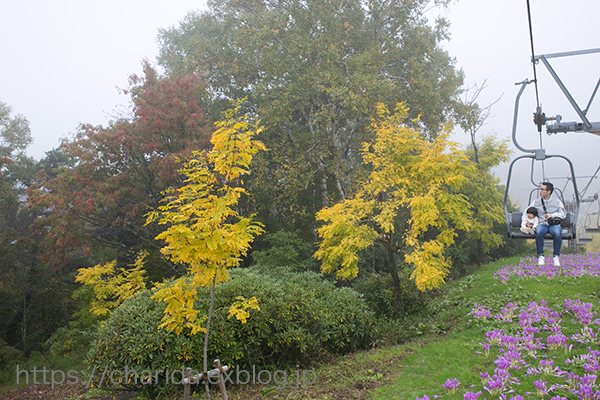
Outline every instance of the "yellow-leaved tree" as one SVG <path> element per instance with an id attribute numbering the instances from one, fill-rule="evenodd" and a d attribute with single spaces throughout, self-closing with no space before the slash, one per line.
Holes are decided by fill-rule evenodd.
<path id="1" fill-rule="evenodd" d="M 138 255 L 134 264 L 129 265 L 131 269 L 117 268 L 117 260 L 97 265 L 91 268 L 83 268 L 79 269 L 75 281 L 90 287 L 93 291 L 94 295 L 89 311 L 93 314 L 101 316 L 106 316 L 113 309 L 119 306 L 126 300 L 142 290 L 146 289 L 144 278 L 145 272 L 143 268 L 144 261 L 148 254 L 146 251 L 141 251 Z"/>
<path id="2" fill-rule="evenodd" d="M 180 334 L 184 328 L 189 328 L 192 334 L 205 332 L 203 369 L 207 372 L 207 350 L 210 322 L 214 307 L 215 284 L 229 279 L 228 268 L 238 266 L 254 238 L 263 232 L 262 226 L 251 217 L 241 216 L 237 209 L 240 198 L 246 193 L 243 187 L 243 177 L 250 173 L 249 167 L 254 154 L 266 147 L 254 137 L 262 130 L 257 123 L 252 123 L 246 115 L 238 115 L 242 101 L 234 102 L 234 107 L 224 113 L 225 120 L 215 124 L 219 128 L 212 135 L 212 150 L 208 152 L 195 152 L 180 171 L 184 178 L 184 185 L 168 193 L 166 203 L 147 215 L 148 222 L 155 221 L 168 228 L 155 238 L 165 242 L 161 252 L 173 261 L 187 266 L 187 276 L 174 281 L 160 284 L 153 298 L 167 303 L 161 326 Z M 229 314 L 244 323 L 251 309 L 258 309 L 257 300 L 239 298 L 229 308 Z M 200 315 L 195 307 L 198 288 L 210 286 L 210 303 L 208 315 Z"/>
<path id="3" fill-rule="evenodd" d="M 378 242 L 385 248 L 387 261 L 393 283 L 397 311 L 401 310 L 401 287 L 395 259 L 397 253 L 403 253 L 406 262 L 413 267 L 411 277 L 421 291 L 441 286 L 449 270 L 450 264 L 444 250 L 454 242 L 456 229 L 468 231 L 472 222 L 471 207 L 467 198 L 459 192 L 468 175 L 473 169 L 459 145 L 449 140 L 449 126 L 440 132 L 434 141 L 428 141 L 417 129 L 406 126 L 407 108 L 402 104 L 398 105 L 392 115 L 385 106 L 380 104 L 370 128 L 376 136 L 373 144 L 364 144 L 362 151 L 363 161 L 371 171 L 366 179 L 358 184 L 359 189 L 353 198 L 323 209 L 317 213 L 317 219 L 325 222 L 318 230 L 321 241 L 314 257 L 322 261 L 322 272 L 335 272 L 338 278 L 351 279 L 358 275 L 358 252 Z"/>
<path id="4" fill-rule="evenodd" d="M 503 200 L 504 192 L 500 186 L 500 179 L 494 176 L 490 171 L 493 167 L 497 167 L 500 163 L 509 161 L 512 152 L 509 148 L 507 140 L 498 140 L 492 135 L 482 137 L 481 142 L 475 147 L 471 145 L 467 148 L 466 153 L 474 168 L 467 176 L 468 180 L 462 191 L 469 196 L 469 201 L 473 207 L 473 223 L 466 237 L 477 242 L 478 263 L 482 263 L 484 254 L 490 250 L 502 246 L 503 242 L 503 236 L 493 231 L 494 225 L 499 224 L 505 225 L 505 219 L 503 207 Z"/>

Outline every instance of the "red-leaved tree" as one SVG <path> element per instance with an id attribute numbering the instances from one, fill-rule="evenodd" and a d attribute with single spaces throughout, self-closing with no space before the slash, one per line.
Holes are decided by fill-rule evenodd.
<path id="1" fill-rule="evenodd" d="M 53 173 L 41 173 L 37 183 L 30 190 L 30 205 L 43 211 L 43 216 L 36 221 L 39 235 L 43 235 L 44 258 L 58 267 L 71 258 L 87 254 L 94 248 L 110 252 L 111 257 L 125 256 L 131 257 L 141 249 L 151 249 L 156 246 L 154 239 L 158 231 L 155 225 L 144 226 L 144 215 L 159 205 L 164 189 L 178 185 L 178 159 L 184 159 L 194 150 L 208 149 L 213 128 L 207 121 L 205 109 L 206 93 L 203 81 L 195 74 L 173 77 L 159 77 L 154 69 L 146 62 L 143 77 L 131 76 L 129 93 L 134 107 L 129 115 L 117 117 L 105 127 L 82 124 L 72 139 L 63 142 L 58 150 L 70 160 Z"/>

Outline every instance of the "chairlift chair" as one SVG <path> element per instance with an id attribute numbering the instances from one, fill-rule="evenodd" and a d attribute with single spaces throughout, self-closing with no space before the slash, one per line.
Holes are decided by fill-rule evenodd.
<path id="1" fill-rule="evenodd" d="M 519 109 L 519 101 L 522 94 L 527 85 L 533 82 L 526 79 L 519 83 L 521 87 L 516 97 L 513 121 L 513 129 L 512 136 L 513 142 L 517 148 L 526 154 L 517 157 L 510 163 L 504 199 L 504 210 L 508 237 L 514 239 L 533 239 L 532 235 L 530 235 L 520 232 L 522 212 L 508 213 L 508 197 L 513 169 L 516 162 L 523 159 L 531 159 L 531 180 L 532 184 L 535 188 L 530 192 L 528 205 L 531 203 L 533 193 L 542 182 L 536 183 L 533 176 L 535 163 L 544 161 L 551 158 L 559 158 L 565 160 L 568 164 L 571 176 L 570 180 L 573 186 L 575 195 L 575 206 L 573 210 L 567 211 L 566 216 L 561 225 L 563 240 L 574 240 L 576 237 L 576 232 L 577 216 L 580 204 L 576 178 L 573 164 L 570 159 L 565 156 L 556 154 L 547 154 L 544 148 L 535 149 L 528 149 L 524 148 L 518 143 L 516 135 Z M 541 125 L 546 123 L 545 115 L 543 118 L 539 106 L 534 115 L 534 121 L 538 127 L 538 131 L 541 131 Z M 561 191 L 555 186 L 555 193 L 560 194 L 561 201 L 565 204 Z M 552 239 L 551 235 L 547 234 L 544 239 Z"/>
<path id="2" fill-rule="evenodd" d="M 591 223 L 591 218 L 590 214 L 586 214 L 584 218 L 584 220 L 582 224 L 582 229 L 579 230 L 583 234 L 579 236 L 578 241 L 581 242 L 589 242 L 593 241 L 593 237 L 589 236 L 581 236 L 585 233 L 582 232 L 589 233 L 589 226 Z"/>
<path id="3" fill-rule="evenodd" d="M 597 212 L 590 214 L 586 215 L 584 226 L 585 231 L 589 233 L 595 233 L 600 232 L 600 197 L 599 199 L 598 194 L 597 192 L 594 196 L 594 200 L 598 201 L 599 209 Z M 596 214 L 596 226 L 592 226 L 592 220 L 591 216 Z"/>
<path id="4" fill-rule="evenodd" d="M 515 158 L 510 164 L 505 191 L 504 204 L 504 209 L 506 220 L 508 237 L 514 239 L 534 239 L 535 237 L 529 234 L 526 234 L 520 231 L 523 212 L 518 212 L 508 213 L 508 196 L 514 163 L 522 159 L 531 158 L 535 161 L 536 155 L 527 154 Z M 567 157 L 560 155 L 545 155 L 542 160 L 555 157 L 562 158 L 568 162 L 573 177 L 572 181 L 574 186 L 574 190 L 576 194 L 576 201 L 574 210 L 566 212 L 566 216 L 561 224 L 563 240 L 576 240 L 576 224 L 579 207 L 579 199 L 577 190 L 573 164 Z M 565 203 L 562 191 L 555 187 L 554 195 L 558 195 L 564 205 Z M 538 190 L 537 187 L 530 192 L 528 204 L 532 203 L 533 193 Z M 547 232 L 544 239 L 551 240 L 552 236 Z"/>

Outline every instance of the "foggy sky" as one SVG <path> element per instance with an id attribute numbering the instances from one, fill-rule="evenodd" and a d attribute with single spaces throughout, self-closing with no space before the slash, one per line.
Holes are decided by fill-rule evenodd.
<path id="1" fill-rule="evenodd" d="M 520 88 L 515 83 L 534 78 L 531 60 L 531 47 L 526 0 L 481 1 L 473 0 L 462 0 L 439 12 L 452 22 L 452 39 L 445 46 L 449 53 L 457 59 L 457 65 L 463 68 L 466 76 L 466 85 L 480 84 L 487 78 L 487 87 L 479 98 L 481 104 L 485 106 L 502 97 L 493 107 L 488 123 L 480 130 L 479 135 L 494 134 L 501 138 L 511 138 L 516 94 Z M 600 37 L 597 33 L 597 18 L 600 13 L 600 2 L 592 0 L 578 0 L 567 2 L 556 0 L 530 0 L 535 55 L 595 48 L 600 48 Z M 572 133 L 547 136 L 544 129 L 541 139 L 532 120 L 536 105 L 534 84 L 529 84 L 520 100 L 517 134 L 518 143 L 526 149 L 545 148 L 547 154 L 558 154 L 566 156 L 573 162 L 579 191 L 587 184 L 600 163 L 600 136 L 587 133 Z M 595 54 L 549 60 L 561 79 L 582 109 L 585 107 L 600 76 L 600 54 Z M 536 65 L 540 103 L 547 116 L 561 115 L 564 121 L 579 121 L 576 113 L 542 63 Z M 573 198 L 572 181 L 565 178 L 572 176 L 567 162 L 554 158 L 543 163 L 536 162 L 533 180 L 538 183 L 545 177 L 553 182 L 557 188 L 565 188 L 565 201 Z M 535 188 L 531 182 L 531 161 L 524 160 L 516 163 L 511 176 L 510 195 L 522 208 L 527 205 L 530 191 Z M 596 99 L 587 115 L 590 121 L 600 121 L 600 99 Z M 493 171 L 506 183 L 508 168 L 506 163 Z M 596 178 L 586 193 L 588 197 L 600 191 L 600 182 Z M 463 143 L 468 142 L 468 135 L 457 133 L 454 137 Z M 513 159 L 523 154 L 511 145 L 514 150 Z M 590 211 L 597 211 L 599 206 L 595 202 Z M 585 211 L 591 204 L 584 204 L 581 209 Z"/>
<path id="2" fill-rule="evenodd" d="M 3 42 L 0 69 L 0 100 L 28 118 L 35 141 L 28 153 L 36 159 L 43 158 L 44 152 L 59 146 L 59 140 L 75 132 L 79 123 L 106 124 L 115 110 L 128 104 L 128 97 L 119 93 L 118 88 L 126 88 L 129 74 L 142 74 L 141 63 L 144 57 L 153 63 L 158 52 L 156 37 L 158 29 L 177 25 L 189 11 L 203 8 L 204 1 L 174 0 L 167 2 L 152 0 L 106 0 L 101 2 L 25 0 L 20 1 L 0 0 L 0 36 Z M 515 97 L 519 88 L 514 83 L 533 78 L 526 0 L 461 0 L 451 4 L 448 9 L 432 9 L 427 15 L 441 14 L 452 22 L 451 40 L 443 45 L 465 74 L 467 87 L 487 81 L 487 87 L 478 100 L 485 106 L 500 98 L 487 122 L 478 135 L 494 134 L 501 138 L 511 138 Z M 600 47 L 597 31 L 600 0 L 531 0 L 535 54 L 544 54 Z M 584 186 L 600 162 L 600 136 L 589 134 L 563 134 L 548 136 L 544 133 L 542 139 L 548 154 L 562 154 L 574 161 L 579 185 Z M 586 105 L 600 74 L 600 54 L 550 60 L 582 109 Z M 577 121 L 575 112 L 541 64 L 537 66 L 540 101 L 547 116 L 559 114 L 567 121 Z M 530 84 L 521 99 L 518 136 L 519 143 L 526 148 L 540 147 L 539 136 L 531 120 L 535 107 L 535 89 Z M 529 163 L 522 163 L 514 172 L 511 196 L 523 206 L 531 188 Z M 547 161 L 544 175 L 561 188 L 568 182 L 569 168 Z M 591 121 L 600 121 L 600 107 L 598 99 L 587 114 Z M 503 165 L 493 171 L 505 182 L 509 165 Z M 596 178 L 586 195 L 600 192 L 600 184 Z M 453 138 L 463 143 L 468 143 L 468 135 L 457 131 Z M 543 175 L 539 172 L 533 180 L 540 181 Z M 566 195 L 573 196 L 567 186 Z M 522 154 L 516 150 L 512 157 Z"/>

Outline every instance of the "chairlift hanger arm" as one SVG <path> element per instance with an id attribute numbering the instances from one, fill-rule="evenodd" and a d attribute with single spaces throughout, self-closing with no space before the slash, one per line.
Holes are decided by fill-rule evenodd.
<path id="1" fill-rule="evenodd" d="M 513 121 L 512 134 L 512 139 L 515 146 L 521 151 L 525 153 L 536 153 L 539 149 L 526 149 L 521 146 L 518 142 L 516 137 L 518 116 L 519 112 L 519 104 L 521 96 L 527 85 L 534 82 L 529 80 L 530 79 L 526 79 L 521 82 L 515 83 L 515 85 L 522 85 L 516 97 L 515 102 Z"/>
<path id="2" fill-rule="evenodd" d="M 600 80 L 596 86 L 585 110 L 582 111 L 549 63 L 547 59 L 581 54 L 600 53 L 600 48 L 564 53 L 559 53 L 537 56 L 535 55 L 534 46 L 530 2 L 527 0 L 527 8 L 534 79 L 530 81 L 526 79 L 516 85 L 522 85 L 515 100 L 515 106 L 512 137 L 514 145 L 520 150 L 526 154 L 518 157 L 510 163 L 504 198 L 504 208 L 509 238 L 528 238 L 532 236 L 519 232 L 515 232 L 521 222 L 522 213 L 508 213 L 508 198 L 513 166 L 520 159 L 528 158 L 532 159 L 532 183 L 537 186 L 533 180 L 533 167 L 536 161 L 541 161 L 543 169 L 544 162 L 547 158 L 558 157 L 563 159 L 568 163 L 572 177 L 576 203 L 573 213 L 567 212 L 566 216 L 561 225 L 563 239 L 576 240 L 576 229 L 580 203 L 580 197 L 576 182 L 573 164 L 567 157 L 560 155 L 547 155 L 542 143 L 542 126 L 546 126 L 547 132 L 552 133 L 546 121 L 551 120 L 557 121 L 551 127 L 558 127 L 557 131 L 582 130 L 600 134 L 600 123 L 598 123 L 597 130 L 593 131 L 596 126 L 589 122 L 586 115 L 600 86 Z M 583 123 L 570 123 L 562 125 L 560 116 L 547 118 L 542 111 L 539 99 L 538 84 L 536 65 L 540 58 L 580 117 Z M 519 145 L 516 135 L 519 102 L 524 89 L 530 83 L 534 83 L 536 94 L 536 108 L 533 121 L 537 128 L 540 138 L 540 147 L 536 149 L 526 149 Z M 545 180 L 545 171 L 542 172 Z"/>

